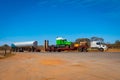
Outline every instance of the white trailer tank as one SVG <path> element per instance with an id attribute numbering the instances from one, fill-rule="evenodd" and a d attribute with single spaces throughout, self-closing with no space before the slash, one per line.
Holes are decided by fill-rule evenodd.
<path id="1" fill-rule="evenodd" d="M 38 43 L 37 41 L 29 41 L 25 42 L 16 42 L 11 44 L 11 47 L 20 47 L 31 46 L 35 47 L 39 44 Z"/>

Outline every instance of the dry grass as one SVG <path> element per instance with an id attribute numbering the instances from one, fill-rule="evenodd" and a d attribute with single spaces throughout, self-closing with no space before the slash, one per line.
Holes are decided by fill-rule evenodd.
<path id="1" fill-rule="evenodd" d="M 0 59 L 3 59 L 14 56 L 16 54 L 8 54 L 5 56 L 0 56 Z"/>
<path id="2" fill-rule="evenodd" d="M 6 52 L 6 56 L 4 50 L 0 50 L 0 59 L 2 59 L 10 57 L 14 55 L 16 54 L 11 53 L 8 49 Z"/>
<path id="3" fill-rule="evenodd" d="M 120 49 L 109 49 L 105 52 L 120 52 Z"/>

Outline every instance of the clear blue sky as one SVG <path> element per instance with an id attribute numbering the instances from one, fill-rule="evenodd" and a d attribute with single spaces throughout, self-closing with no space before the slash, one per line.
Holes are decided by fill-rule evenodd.
<path id="1" fill-rule="evenodd" d="M 62 36 L 66 38 L 71 41 L 73 41 L 77 38 L 81 38 L 85 37 L 89 38 L 93 36 L 96 36 L 101 37 L 105 39 L 105 42 L 109 42 L 112 43 L 116 40 L 120 40 L 120 0 L 0 0 L 0 45 L 6 44 L 4 43 L 10 44 L 13 42 L 26 41 L 30 41 L 35 40 L 39 41 L 39 44 L 43 44 L 43 41 L 46 39 L 50 40 L 50 43 L 53 44 L 55 43 L 55 38 L 58 36 Z"/>

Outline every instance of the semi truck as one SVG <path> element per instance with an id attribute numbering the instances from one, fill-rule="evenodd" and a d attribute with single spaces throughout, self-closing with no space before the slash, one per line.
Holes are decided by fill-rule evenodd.
<path id="1" fill-rule="evenodd" d="M 67 40 L 67 39 L 61 37 L 57 37 L 56 40 L 56 45 L 49 45 L 49 41 L 47 40 L 45 40 L 45 51 L 50 51 L 48 52 L 54 51 L 52 52 L 58 51 L 59 52 L 68 50 L 66 51 L 75 50 L 76 50 L 80 52 L 87 52 L 89 48 L 90 49 L 97 49 L 102 52 L 106 50 L 107 50 L 107 46 L 101 42 L 99 41 L 91 41 L 89 45 L 88 42 L 84 41 L 82 41 L 79 43 L 75 43 L 68 41 Z"/>

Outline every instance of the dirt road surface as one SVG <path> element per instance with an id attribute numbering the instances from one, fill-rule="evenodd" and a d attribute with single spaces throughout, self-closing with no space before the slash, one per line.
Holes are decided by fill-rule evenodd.
<path id="1" fill-rule="evenodd" d="M 8 58 L 2 59 L 0 59 L 0 80 L 120 80 L 120 53 L 81 53 L 63 52 L 57 53 L 57 52 L 55 53 L 15 53 L 17 54 L 13 56 Z"/>

